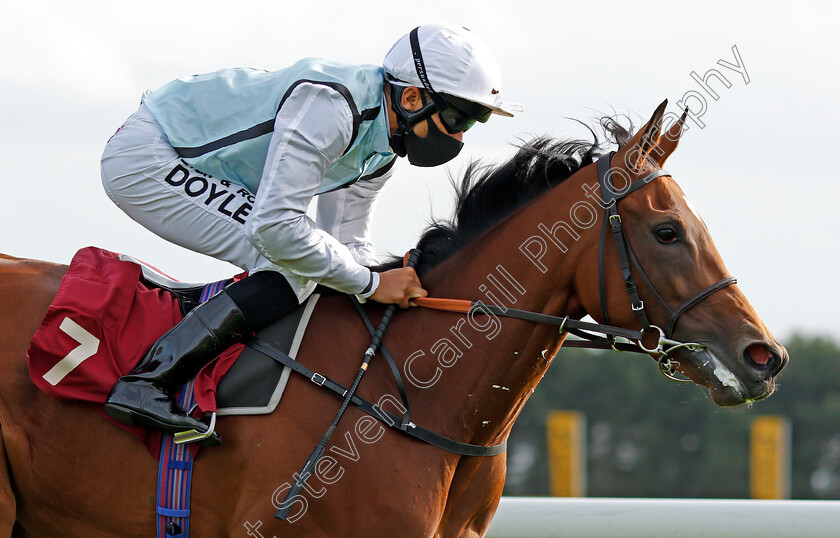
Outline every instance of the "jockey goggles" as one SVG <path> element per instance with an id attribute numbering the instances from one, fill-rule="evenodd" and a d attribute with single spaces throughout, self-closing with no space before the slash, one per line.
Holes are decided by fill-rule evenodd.
<path id="1" fill-rule="evenodd" d="M 415 112 L 409 114 L 407 129 L 410 129 L 419 122 L 430 117 L 437 112 L 445 129 L 449 134 L 455 134 L 467 131 L 477 122 L 486 123 L 492 114 L 492 110 L 482 105 L 460 98 L 444 94 L 428 92 L 432 100 Z"/>

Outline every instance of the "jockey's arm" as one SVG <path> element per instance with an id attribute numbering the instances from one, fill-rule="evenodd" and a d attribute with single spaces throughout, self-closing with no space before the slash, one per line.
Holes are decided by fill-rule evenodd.
<path id="1" fill-rule="evenodd" d="M 362 294 L 371 282 L 371 272 L 356 261 L 346 246 L 316 226 L 305 213 L 330 164 L 339 158 L 349 144 L 352 134 L 352 113 L 344 97 L 327 86 L 303 83 L 299 85 L 288 97 L 276 118 L 265 165 L 253 208 L 246 221 L 246 232 L 249 238 L 266 259 L 294 273 L 346 293 Z"/>
<path id="2" fill-rule="evenodd" d="M 378 264 L 370 235 L 373 217 L 373 211 L 379 191 L 393 173 L 392 167 L 381 176 L 360 181 L 346 188 L 327 193 L 318 197 L 317 224 L 348 247 L 355 259 L 361 264 L 368 266 Z M 398 269 L 378 274 L 381 280 L 371 299 L 381 302 L 394 302 L 405 308 L 410 299 L 427 295 L 413 269 Z"/>
<path id="3" fill-rule="evenodd" d="M 347 246 L 356 261 L 363 265 L 370 266 L 378 264 L 371 236 L 374 209 L 380 190 L 393 173 L 393 167 L 380 176 L 359 181 L 349 186 L 318 196 L 317 215 L 316 222 L 318 226 Z"/>
<path id="4" fill-rule="evenodd" d="M 345 98 L 327 86 L 303 83 L 299 85 L 289 96 L 277 116 L 264 170 L 253 208 L 246 222 L 246 234 L 262 255 L 272 262 L 294 273 L 343 292 L 371 296 L 376 290 L 381 279 L 358 261 L 342 242 L 317 226 L 305 213 L 329 166 L 343 154 L 351 140 L 353 122 L 352 113 Z M 412 291 L 393 290 L 393 278 L 388 277 L 390 293 L 384 288 L 374 299 L 384 302 L 405 303 L 404 295 L 419 296 L 419 282 L 408 284 Z"/>

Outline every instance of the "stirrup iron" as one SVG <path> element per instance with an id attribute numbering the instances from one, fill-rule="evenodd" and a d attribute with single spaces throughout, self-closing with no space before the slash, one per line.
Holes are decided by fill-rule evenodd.
<path id="1" fill-rule="evenodd" d="M 201 432 L 195 429 L 188 430 L 180 432 L 174 434 L 174 442 L 177 444 L 183 444 L 202 441 L 207 439 L 213 435 L 215 429 L 216 417 L 216 412 L 212 412 L 209 425 L 207 427 L 206 431 Z"/>

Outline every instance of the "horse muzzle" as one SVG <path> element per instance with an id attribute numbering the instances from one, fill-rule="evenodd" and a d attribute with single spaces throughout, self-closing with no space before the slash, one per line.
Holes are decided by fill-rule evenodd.
<path id="1" fill-rule="evenodd" d="M 768 397 L 775 389 L 775 377 L 789 360 L 787 350 L 778 344 L 768 344 L 761 342 L 754 342 L 742 347 L 740 353 L 725 353 L 712 344 L 704 344 L 701 349 L 692 349 L 680 350 L 679 370 L 697 384 L 707 388 L 714 403 L 720 406 L 732 406 L 751 403 Z"/>

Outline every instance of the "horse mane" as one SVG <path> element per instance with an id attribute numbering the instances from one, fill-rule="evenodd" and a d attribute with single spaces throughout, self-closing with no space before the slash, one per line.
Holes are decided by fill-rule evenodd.
<path id="1" fill-rule="evenodd" d="M 417 270 L 419 275 L 440 264 L 516 210 L 561 183 L 582 168 L 596 161 L 603 153 L 598 135 L 584 124 L 592 135 L 593 140 L 569 139 L 558 139 L 542 136 L 519 145 L 518 150 L 508 162 L 487 165 L 478 160 L 469 164 L 460 182 L 452 181 L 455 192 L 455 208 L 453 217 L 446 220 L 433 220 L 420 237 L 417 247 L 423 254 Z M 599 122 L 608 140 L 622 146 L 631 138 L 632 126 L 625 128 L 613 117 L 602 117 Z M 402 258 L 393 258 L 375 269 L 380 271 L 402 266 Z"/>

